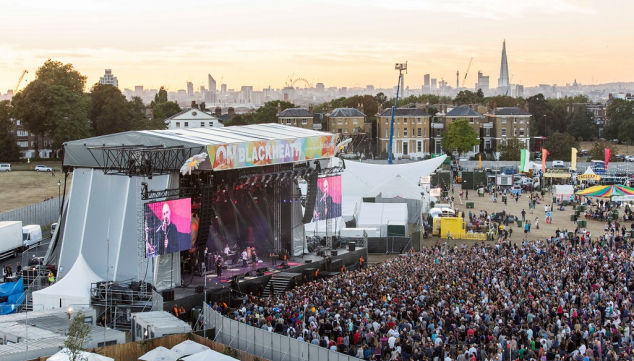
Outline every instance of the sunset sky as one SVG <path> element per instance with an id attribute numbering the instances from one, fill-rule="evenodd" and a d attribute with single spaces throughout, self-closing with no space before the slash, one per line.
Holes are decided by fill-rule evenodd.
<path id="1" fill-rule="evenodd" d="M 29 70 L 26 80 L 33 80 L 35 70 L 48 58 L 71 63 L 88 78 L 88 88 L 97 81 L 106 68 L 112 68 L 121 89 L 141 85 L 151 89 L 164 85 L 170 90 L 185 89 L 185 81 L 192 81 L 197 89 L 206 83 L 207 72 L 232 89 L 251 84 L 257 89 L 269 86 L 279 89 L 290 76 L 305 78 L 312 83 L 323 82 L 327 86 L 365 86 L 390 87 L 395 85 L 397 75 L 393 68 L 395 62 L 409 61 L 408 87 L 419 88 L 426 72 L 455 86 L 456 69 L 463 75 L 470 58 L 475 58 L 465 85 L 473 87 L 478 69 L 491 76 L 491 86 L 497 86 L 502 42 L 506 38 L 511 82 L 531 86 L 541 83 L 571 83 L 574 79 L 583 84 L 634 80 L 633 2 L 624 0 L 597 1 L 549 0 L 518 1 L 514 0 L 294 0 L 284 1 L 238 0 L 124 1 L 116 0 L 46 1 L 33 0 L 0 2 L 0 93 L 14 87 L 23 69 Z"/>

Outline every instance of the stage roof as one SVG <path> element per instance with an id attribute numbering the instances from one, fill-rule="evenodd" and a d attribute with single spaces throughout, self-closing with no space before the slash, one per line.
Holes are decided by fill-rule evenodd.
<path id="1" fill-rule="evenodd" d="M 95 147 L 136 147 L 140 148 L 159 147 L 183 147 L 192 150 L 192 154 L 208 153 L 207 166 L 201 165 L 200 169 L 212 169 L 216 170 L 242 168 L 253 166 L 286 163 L 314 159 L 334 157 L 334 147 L 337 137 L 330 133 L 273 123 L 241 126 L 159 130 L 130 131 L 72 141 L 64 143 L 64 166 L 77 167 L 102 168 L 100 156 L 95 156 Z M 92 153 L 88 148 L 92 147 Z"/>

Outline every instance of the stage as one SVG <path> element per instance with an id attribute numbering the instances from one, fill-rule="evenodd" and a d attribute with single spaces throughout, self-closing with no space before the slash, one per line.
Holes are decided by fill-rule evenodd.
<path id="1" fill-rule="evenodd" d="M 206 279 L 207 303 L 224 302 L 228 304 L 239 302 L 247 295 L 253 295 L 266 297 L 270 295 L 274 286 L 271 279 L 279 278 L 290 279 L 289 288 L 314 278 L 316 269 L 319 277 L 327 277 L 341 272 L 341 266 L 345 266 L 346 270 L 357 269 L 360 257 L 367 261 L 367 248 L 358 248 L 351 252 L 347 247 L 336 249 L 337 255 L 333 256 L 330 250 L 324 256 L 320 256 L 315 253 L 297 257 L 291 257 L 288 261 L 288 268 L 280 268 L 282 261 L 278 260 L 277 265 L 273 266 L 271 259 L 265 259 L 254 267 L 250 264 L 246 267 L 241 267 L 241 264 L 227 266 L 227 269 L 223 269 L 221 277 L 217 277 L 215 269 L 207 272 Z M 205 278 L 201 276 L 183 273 L 183 283 L 187 285 L 163 292 L 163 307 L 165 311 L 171 312 L 175 306 L 182 307 L 189 312 L 192 308 L 201 306 L 204 300 Z M 174 299 L 170 301 L 164 298 L 170 298 L 172 290 Z M 262 270 L 258 276 L 258 269 Z"/>

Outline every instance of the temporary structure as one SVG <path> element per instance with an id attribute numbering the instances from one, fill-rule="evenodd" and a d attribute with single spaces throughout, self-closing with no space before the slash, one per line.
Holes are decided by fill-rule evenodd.
<path id="1" fill-rule="evenodd" d="M 179 354 L 181 357 L 198 353 L 209 350 L 209 347 L 196 342 L 191 340 L 186 340 L 174 346 L 171 350 Z"/>
<path id="2" fill-rule="evenodd" d="M 114 361 L 113 358 L 108 357 L 94 353 L 85 352 L 80 350 L 78 359 L 86 361 Z M 65 348 L 48 358 L 49 361 L 71 361 L 68 348 Z"/>
<path id="3" fill-rule="evenodd" d="M 403 203 L 407 204 L 408 212 L 408 221 L 411 223 L 418 223 L 422 210 L 422 189 L 417 185 L 409 181 L 397 174 L 394 178 L 389 179 L 373 188 L 369 195 L 375 195 L 375 203 Z"/>
<path id="4" fill-rule="evenodd" d="M 236 361 L 237 359 L 213 350 L 209 349 L 204 351 L 182 358 L 183 361 L 206 361 L 210 360 L 219 361 Z"/>
<path id="5" fill-rule="evenodd" d="M 591 167 L 587 167 L 586 171 L 584 173 L 577 176 L 577 179 L 581 181 L 596 180 L 600 180 L 601 176 L 596 174 L 592 169 Z"/>
<path id="6" fill-rule="evenodd" d="M 574 195 L 574 187 L 571 185 L 555 185 L 554 187 L 554 191 L 553 193 L 557 200 L 557 201 L 570 200 Z"/>
<path id="7" fill-rule="evenodd" d="M 613 197 L 634 196 L 634 188 L 629 187 L 622 185 L 599 185 L 597 186 L 593 186 L 577 192 L 576 194 L 585 196 L 590 197 L 594 197 L 609 198 Z"/>
<path id="8" fill-rule="evenodd" d="M 172 350 L 166 348 L 162 346 L 160 346 L 151 350 L 138 358 L 138 360 L 147 361 L 175 361 L 179 359 L 182 355 Z"/>

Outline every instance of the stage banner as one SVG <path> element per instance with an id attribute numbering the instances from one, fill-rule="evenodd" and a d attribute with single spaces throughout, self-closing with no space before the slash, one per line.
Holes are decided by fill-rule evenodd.
<path id="1" fill-rule="evenodd" d="M 342 200 L 341 187 L 341 175 L 336 176 L 319 178 L 317 181 L 317 185 L 318 189 L 314 212 L 313 218 L 313 222 L 340 217 L 342 212 L 341 205 Z"/>
<path id="2" fill-rule="evenodd" d="M 213 170 L 226 170 L 295 162 L 316 159 L 333 157 L 335 152 L 336 134 L 302 138 L 274 140 L 214 145 L 209 145 L 207 148 L 210 161 Z"/>

